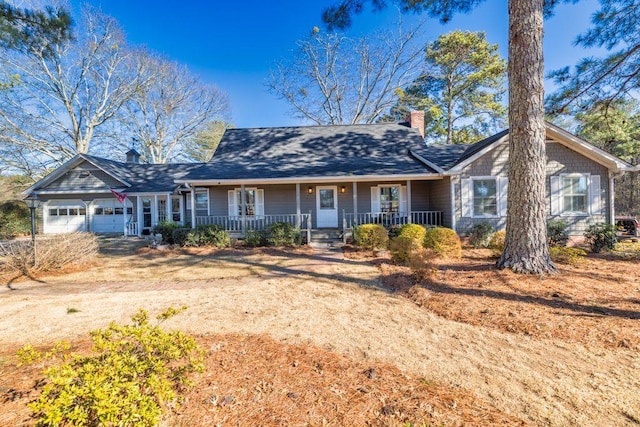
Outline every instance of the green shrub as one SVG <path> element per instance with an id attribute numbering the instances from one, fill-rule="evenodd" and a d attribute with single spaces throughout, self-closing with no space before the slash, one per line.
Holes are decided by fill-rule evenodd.
<path id="1" fill-rule="evenodd" d="M 178 228 L 173 231 L 172 236 L 174 244 L 181 246 L 181 247 L 186 246 L 192 246 L 186 243 L 191 242 L 194 240 L 195 233 L 193 229 L 189 228 Z"/>
<path id="2" fill-rule="evenodd" d="M 462 256 L 462 250 L 460 238 L 453 229 L 442 227 L 435 227 L 426 229 L 426 234 L 424 242 L 424 247 L 431 249 L 438 255 L 442 257 L 460 259 Z"/>
<path id="3" fill-rule="evenodd" d="M 469 230 L 468 234 L 469 238 L 469 243 L 475 248 L 487 247 L 489 243 L 489 239 L 494 231 L 494 229 L 492 225 L 486 222 L 482 222 L 473 225 Z"/>
<path id="4" fill-rule="evenodd" d="M 118 425 L 153 426 L 159 423 L 164 407 L 179 405 L 177 393 L 193 384 L 188 377 L 191 373 L 204 371 L 203 354 L 193 338 L 179 331 L 168 332 L 155 325 L 150 324 L 147 312 L 140 310 L 132 319 L 132 325 L 120 325 L 112 322 L 107 329 L 92 331 L 93 353 L 89 355 L 73 354 L 64 354 L 60 363 L 44 370 L 45 379 L 40 396 L 33 402 L 29 404 L 39 425 L 57 425 L 113 426 Z M 18 355 L 26 363 L 37 360 L 42 356 L 30 346 L 26 346 Z M 178 309 L 171 308 L 155 318 L 161 322 L 186 308 Z M 58 357 L 55 349 L 49 356 Z"/>
<path id="5" fill-rule="evenodd" d="M 364 224 L 354 228 L 353 233 L 354 241 L 356 245 L 363 249 L 368 250 L 383 249 L 387 247 L 389 237 L 386 229 L 381 224 Z"/>
<path id="6" fill-rule="evenodd" d="M 8 240 L 20 235 L 26 235 L 31 233 L 30 211 L 23 201 L 15 201 L 0 202 L 0 240 Z"/>
<path id="7" fill-rule="evenodd" d="M 432 249 L 420 248 L 411 253 L 408 258 L 407 263 L 413 274 L 415 279 L 419 281 L 429 280 L 437 270 L 433 263 L 437 255 Z"/>
<path id="8" fill-rule="evenodd" d="M 550 256 L 554 262 L 561 262 L 572 265 L 576 266 L 584 262 L 584 257 L 588 254 L 584 250 L 580 248 L 558 247 L 549 247 Z"/>
<path id="9" fill-rule="evenodd" d="M 418 242 L 421 246 L 424 239 L 426 235 L 426 230 L 424 226 L 416 224 L 404 224 L 400 229 L 398 233 L 398 237 L 406 237 L 414 240 Z"/>
<path id="10" fill-rule="evenodd" d="M 196 228 L 197 242 L 197 246 L 213 246 L 219 248 L 229 247 L 231 244 L 230 234 L 220 225 L 200 225 Z"/>
<path id="11" fill-rule="evenodd" d="M 547 229 L 547 234 L 548 244 L 551 246 L 565 246 L 567 242 L 568 238 L 567 227 L 568 229 L 568 223 L 563 220 L 549 220 L 546 227 Z"/>
<path id="12" fill-rule="evenodd" d="M 488 246 L 493 252 L 495 256 L 499 256 L 503 253 L 505 244 L 505 240 L 506 232 L 504 231 L 497 231 L 491 235 L 489 241 Z"/>
<path id="13" fill-rule="evenodd" d="M 282 222 L 277 222 L 268 226 L 265 233 L 267 242 L 269 246 L 296 246 L 300 244 L 301 239 L 300 230 L 290 223 Z"/>
<path id="14" fill-rule="evenodd" d="M 180 224 L 172 222 L 164 221 L 154 227 L 153 226 L 152 235 L 161 234 L 163 242 L 170 244 L 174 244 L 176 243 L 173 237 L 173 232 L 177 229 L 182 227 Z"/>
<path id="15" fill-rule="evenodd" d="M 265 232 L 260 230 L 251 230 L 246 233 L 244 241 L 245 245 L 249 247 L 260 247 L 268 245 L 267 237 Z"/>
<path id="16" fill-rule="evenodd" d="M 407 262 L 411 254 L 417 250 L 422 248 L 421 242 L 413 238 L 404 236 L 398 236 L 390 241 L 389 248 L 391 254 L 391 258 L 393 262 L 403 264 Z"/>
<path id="17" fill-rule="evenodd" d="M 614 225 L 605 223 L 597 223 L 589 226 L 584 235 L 591 248 L 592 252 L 599 253 L 603 250 L 613 250 L 617 242 L 617 230 Z"/>

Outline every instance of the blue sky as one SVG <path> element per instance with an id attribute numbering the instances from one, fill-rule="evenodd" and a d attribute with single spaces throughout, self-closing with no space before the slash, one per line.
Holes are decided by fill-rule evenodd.
<path id="1" fill-rule="evenodd" d="M 130 43 L 143 45 L 172 59 L 185 64 L 207 82 L 215 84 L 229 95 L 232 112 L 232 122 L 238 127 L 289 126 L 303 123 L 291 116 L 289 106 L 269 93 L 265 84 L 270 69 L 276 61 L 292 55 L 296 41 L 305 37 L 314 26 L 322 27 L 320 16 L 323 9 L 337 1 L 333 0 L 303 1 L 288 0 L 268 1 L 246 0 L 242 2 L 220 1 L 189 1 L 181 4 L 165 0 L 146 1 L 134 0 L 88 0 L 90 4 L 101 7 L 104 12 L 116 18 L 122 25 Z M 574 47 L 572 43 L 576 36 L 588 27 L 590 17 L 597 7 L 596 0 L 583 0 L 577 4 L 559 6 L 554 17 L 545 22 L 545 69 L 550 70 L 573 64 L 587 54 L 583 49 Z M 477 31 L 485 31 L 490 42 L 499 44 L 503 57 L 507 55 L 507 0 L 488 0 L 470 14 L 457 16 L 445 27 L 435 20 L 428 19 L 424 27 L 424 41 L 434 40 L 438 35 L 458 29 Z M 349 34 L 357 36 L 388 27 L 398 20 L 398 11 L 393 6 L 380 13 L 365 13 L 354 18 L 354 25 Z M 410 14 L 403 16 L 404 23 L 416 22 L 427 17 Z M 81 1 L 73 0 L 72 5 L 77 6 Z"/>

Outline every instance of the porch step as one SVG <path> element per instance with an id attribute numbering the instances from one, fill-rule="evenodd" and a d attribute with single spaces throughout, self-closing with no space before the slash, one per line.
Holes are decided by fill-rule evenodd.
<path id="1" fill-rule="evenodd" d="M 343 246 L 342 234 L 342 230 L 332 229 L 312 229 L 311 232 L 311 239 L 310 246 L 316 248 L 334 248 Z"/>

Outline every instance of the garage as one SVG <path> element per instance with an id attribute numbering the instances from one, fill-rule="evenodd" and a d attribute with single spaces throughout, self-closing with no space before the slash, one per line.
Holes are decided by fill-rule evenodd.
<path id="1" fill-rule="evenodd" d="M 82 231 L 86 230 L 86 204 L 80 200 L 56 200 L 48 202 L 44 208 L 44 233 L 64 233 Z"/>
<path id="2" fill-rule="evenodd" d="M 91 205 L 92 212 L 91 223 L 91 231 L 98 233 L 122 233 L 124 228 L 125 216 L 123 205 L 114 198 L 112 199 L 98 199 L 93 201 Z M 132 203 L 126 198 L 126 221 L 130 220 L 133 214 L 133 210 Z"/>

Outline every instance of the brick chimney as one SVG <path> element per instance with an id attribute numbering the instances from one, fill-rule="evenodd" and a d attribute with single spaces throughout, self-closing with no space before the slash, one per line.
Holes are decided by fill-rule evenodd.
<path id="1" fill-rule="evenodd" d="M 407 122 L 409 123 L 410 128 L 417 128 L 423 139 L 425 136 L 425 128 L 424 123 L 425 119 L 425 115 L 424 111 L 412 110 L 409 114 L 407 118 Z"/>

